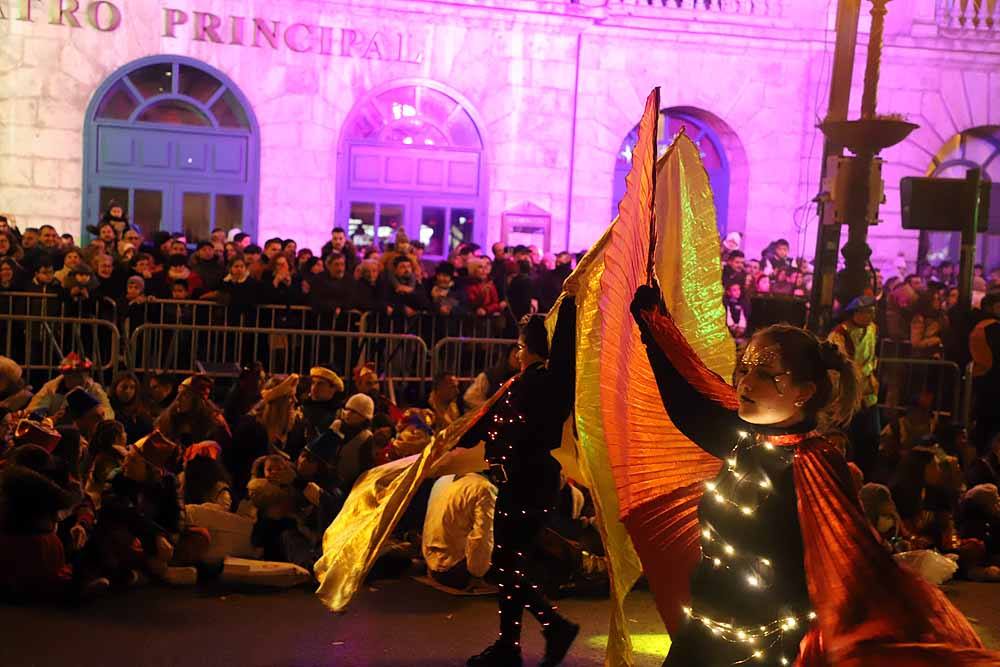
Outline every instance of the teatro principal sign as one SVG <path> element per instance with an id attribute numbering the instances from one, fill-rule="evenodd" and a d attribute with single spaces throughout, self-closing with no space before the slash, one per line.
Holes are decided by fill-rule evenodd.
<path id="1" fill-rule="evenodd" d="M 163 7 L 161 36 L 165 38 L 188 38 L 194 41 L 229 46 L 278 50 L 287 49 L 297 53 L 310 53 L 318 56 L 373 59 L 417 64 L 423 61 L 423 53 L 410 45 L 410 36 L 404 33 L 345 27 L 323 26 L 305 22 L 291 22 L 275 19 L 234 15 L 218 15 L 208 12 L 192 11 Z M 107 0 L 48 0 L 47 4 L 33 0 L 14 0 L 8 7 L 0 3 L 0 20 L 42 23 L 74 29 L 88 29 L 103 32 L 115 32 L 124 20 L 124 10 L 116 4 Z"/>

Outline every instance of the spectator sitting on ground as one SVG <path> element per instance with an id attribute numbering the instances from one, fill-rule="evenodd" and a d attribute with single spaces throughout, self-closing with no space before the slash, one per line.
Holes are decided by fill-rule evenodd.
<path id="1" fill-rule="evenodd" d="M 473 580 L 483 578 L 491 567 L 493 545 L 493 518 L 497 495 L 497 488 L 481 474 L 470 473 L 461 475 L 446 475 L 435 482 L 430 494 L 423 529 L 422 552 L 430 577 L 442 585 L 461 590 L 469 587 Z"/>
<path id="2" fill-rule="evenodd" d="M 453 423 L 460 416 L 461 411 L 458 405 L 459 389 L 457 378 L 451 372 L 441 372 L 434 378 L 432 390 L 428 399 L 428 404 L 434 413 L 434 428 L 436 432 L 441 430 Z"/>
<path id="3" fill-rule="evenodd" d="M 102 406 L 105 418 L 112 419 L 116 416 L 102 387 L 90 377 L 92 363 L 73 352 L 66 356 L 59 365 L 60 375 L 45 383 L 28 404 L 27 409 L 30 413 L 42 410 L 54 418 L 60 416 L 66 406 L 66 395 L 75 388 L 81 387 L 95 398 Z"/>
<path id="4" fill-rule="evenodd" d="M 116 418 L 122 423 L 129 442 L 134 442 L 147 435 L 151 432 L 153 427 L 152 420 L 148 407 L 140 391 L 140 384 L 136 375 L 131 372 L 124 372 L 115 377 L 110 387 L 110 403 L 115 412 Z"/>
<path id="5" fill-rule="evenodd" d="M 303 438 L 305 442 L 311 441 L 317 437 L 331 425 L 346 399 L 344 382 L 333 370 L 324 366 L 317 366 L 310 369 L 310 381 L 308 397 L 302 401 L 301 411 L 302 417 Z"/>
<path id="6" fill-rule="evenodd" d="M 22 368 L 13 359 L 0 355 L 0 408 L 10 412 L 16 412 L 25 408 L 30 402 L 33 395 L 30 388 L 24 381 Z"/>
<path id="7" fill-rule="evenodd" d="M 962 517 L 962 526 L 961 535 L 964 541 L 975 540 L 982 545 L 983 556 L 975 562 L 963 562 L 968 577 L 974 581 L 1000 582 L 1000 495 L 995 483 L 974 485 L 964 494 L 961 505 Z"/>
<path id="8" fill-rule="evenodd" d="M 475 410 L 479 408 L 497 392 L 503 384 L 517 373 L 520 369 L 517 344 L 513 343 L 507 347 L 504 355 L 495 365 L 483 372 L 479 373 L 463 394 L 463 402 L 467 410 Z"/>
<path id="9" fill-rule="evenodd" d="M 432 410 L 428 410 L 417 408 L 410 408 L 405 410 L 401 419 L 396 425 L 396 436 L 386 448 L 385 460 L 390 461 L 420 453 L 431 440 L 434 432 L 435 415 Z"/>
<path id="10" fill-rule="evenodd" d="M 146 394 L 150 415 L 154 420 L 173 403 L 178 391 L 177 379 L 168 372 L 154 372 L 147 374 L 147 381 Z"/>
<path id="11" fill-rule="evenodd" d="M 183 447 L 205 440 L 213 440 L 225 446 L 230 440 L 229 428 L 221 412 L 209 398 L 214 382 L 205 375 L 193 375 L 181 382 L 176 398 L 159 416 L 155 422 L 155 428 L 165 437 Z"/>

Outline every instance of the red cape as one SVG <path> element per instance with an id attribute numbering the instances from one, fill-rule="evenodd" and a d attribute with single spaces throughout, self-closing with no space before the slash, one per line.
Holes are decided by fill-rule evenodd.
<path id="1" fill-rule="evenodd" d="M 822 437 L 796 443 L 793 465 L 809 592 L 818 619 L 801 644 L 797 667 L 852 667 L 889 665 L 903 667 L 995 667 L 1000 664 L 1000 654 L 986 650 L 970 624 L 940 591 L 897 563 L 875 537 L 851 488 L 843 455 Z M 631 510 L 624 519 L 668 630 L 677 629 L 682 606 L 690 599 L 690 576 L 701 555 L 697 509 L 704 487 L 702 478 L 693 475 L 690 483 Z M 703 365 L 669 316 L 649 310 L 643 314 L 655 342 L 690 383 L 706 397 L 732 410 L 738 409 L 733 387 Z"/>

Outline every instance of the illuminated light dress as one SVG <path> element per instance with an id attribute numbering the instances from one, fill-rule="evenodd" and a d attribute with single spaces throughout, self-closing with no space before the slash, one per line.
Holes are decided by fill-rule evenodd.
<path id="1" fill-rule="evenodd" d="M 860 509 L 843 455 L 807 422 L 782 431 L 749 424 L 739 419 L 734 389 L 702 364 L 670 317 L 657 310 L 635 311 L 654 376 L 669 417 L 686 437 L 722 462 L 717 476 L 703 484 L 696 514 L 668 509 L 631 531 L 640 554 L 659 553 L 656 564 L 644 557 L 643 563 L 656 586 L 657 602 L 673 637 L 665 667 L 745 664 L 812 667 L 999 665 L 1000 655 L 985 650 L 966 618 L 937 590 L 897 564 L 876 539 Z M 676 540 L 697 521 L 698 542 Z"/>

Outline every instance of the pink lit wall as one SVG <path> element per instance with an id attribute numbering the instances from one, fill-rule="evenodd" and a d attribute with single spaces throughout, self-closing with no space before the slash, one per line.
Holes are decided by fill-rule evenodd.
<path id="1" fill-rule="evenodd" d="M 260 126 L 259 236 L 291 236 L 318 247 L 333 224 L 344 223 L 349 210 L 342 194 L 350 179 L 344 125 L 373 92 L 425 84 L 453 96 L 476 121 L 483 144 L 474 186 L 480 188 L 479 241 L 499 239 L 504 212 L 528 203 L 551 215 L 551 250 L 580 250 L 595 240 L 609 222 L 616 154 L 640 113 L 650 87 L 661 85 L 664 107 L 684 107 L 710 127 L 723 144 L 730 167 L 729 229 L 745 232 L 747 249 L 754 254 L 779 235 L 790 239 L 795 253 L 812 256 L 817 219 L 810 202 L 817 192 L 822 138 L 814 126 L 825 112 L 833 45 L 831 3 L 778 0 L 726 4 L 727 9 L 626 2 L 536 2 L 529 0 L 436 3 L 413 0 L 304 1 L 162 0 L 120 3 L 119 25 L 106 4 L 90 22 L 84 2 L 76 28 L 64 17 L 60 25 L 39 4 L 30 20 L 22 20 L 18 3 L 0 4 L 0 210 L 11 211 L 25 224 L 49 223 L 78 234 L 83 203 L 83 135 L 85 111 L 96 89 L 117 68 L 143 56 L 180 53 L 213 66 L 231 78 L 247 97 Z M 924 174 L 955 134 L 972 127 L 1000 124 L 1000 36 L 993 31 L 952 30 L 932 0 L 891 3 L 879 111 L 903 113 L 922 126 L 909 141 L 886 152 L 888 190 L 884 224 L 872 231 L 877 261 L 888 262 L 900 251 L 915 256 L 916 236 L 899 228 L 897 182 L 903 175 Z M 275 29 L 275 40 L 254 39 L 254 17 Z M 862 33 L 855 96 L 857 106 L 866 35 Z M 441 193 L 420 187 L 412 197 L 433 198 Z"/>

